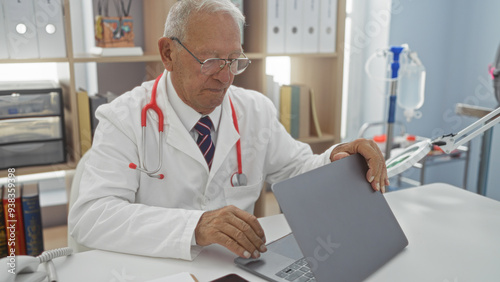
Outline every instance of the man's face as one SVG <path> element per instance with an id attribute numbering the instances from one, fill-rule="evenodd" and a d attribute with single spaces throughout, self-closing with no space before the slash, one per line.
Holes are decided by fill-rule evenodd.
<path id="1" fill-rule="evenodd" d="M 222 70 L 215 74 L 210 76 L 201 73 L 201 65 L 181 46 L 173 41 L 171 78 L 173 85 L 180 98 L 188 105 L 197 111 L 203 114 L 208 114 L 221 104 L 227 90 L 234 80 L 234 76 L 229 70 L 229 65 L 226 65 Z M 215 58 L 230 59 L 239 57 L 242 51 L 241 47 L 239 29 L 238 25 L 229 15 L 220 13 L 215 15 L 203 14 L 198 14 L 192 17 L 188 24 L 186 40 L 181 42 L 202 62 L 210 58 Z"/>

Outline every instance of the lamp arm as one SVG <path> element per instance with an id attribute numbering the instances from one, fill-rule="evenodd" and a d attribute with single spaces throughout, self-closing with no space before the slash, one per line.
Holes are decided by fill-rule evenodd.
<path id="1" fill-rule="evenodd" d="M 488 114 L 483 117 L 467 127 L 456 134 L 448 134 L 433 140 L 432 144 L 440 146 L 444 152 L 448 154 L 452 151 L 456 149 L 460 146 L 471 140 L 480 134 L 481 134 L 495 125 L 500 122 L 500 106 L 498 108 L 492 111 Z"/>

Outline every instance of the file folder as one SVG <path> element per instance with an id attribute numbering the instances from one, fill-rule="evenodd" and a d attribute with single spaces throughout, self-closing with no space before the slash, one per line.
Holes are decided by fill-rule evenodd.
<path id="1" fill-rule="evenodd" d="M 66 50 L 65 33 L 63 11 L 63 5 L 62 0 L 35 0 L 35 14 L 37 29 L 39 54 L 40 58 L 59 58 L 66 57 Z"/>
<path id="2" fill-rule="evenodd" d="M 336 51 L 336 40 L 337 18 L 337 0 L 321 0 L 320 9 L 320 23 L 319 46 L 319 52 L 324 53 L 332 53 Z"/>
<path id="3" fill-rule="evenodd" d="M 303 29 L 303 15 L 302 11 L 304 2 L 301 0 L 289 0 L 286 2 L 286 6 L 285 29 L 286 27 L 285 36 L 285 53 L 301 53 L 302 49 Z"/>
<path id="4" fill-rule="evenodd" d="M 302 53 L 319 53 L 319 20 L 320 16 L 319 1 L 321 0 L 304 0 L 303 19 L 303 28 Z"/>
<path id="5" fill-rule="evenodd" d="M 283 54 L 285 51 L 285 0 L 267 0 L 267 17 L 268 21 L 267 26 L 267 52 L 271 54 Z"/>
<path id="6" fill-rule="evenodd" d="M 3 4 L 1 0 L 0 2 L 0 59 L 5 59 L 9 58 L 9 57 L 6 40 L 6 29 L 5 31 Z"/>
<path id="7" fill-rule="evenodd" d="M 244 15 L 244 9 L 243 0 L 231 0 L 231 1 Z M 241 23 L 239 26 L 240 30 L 240 37 L 241 45 L 245 44 L 244 43 L 244 27 Z"/>
<path id="8" fill-rule="evenodd" d="M 7 43 L 10 58 L 15 59 L 39 58 L 37 34 L 34 13 L 34 5 L 33 0 L 3 0 L 4 4 L 4 11 L 6 31 Z"/>

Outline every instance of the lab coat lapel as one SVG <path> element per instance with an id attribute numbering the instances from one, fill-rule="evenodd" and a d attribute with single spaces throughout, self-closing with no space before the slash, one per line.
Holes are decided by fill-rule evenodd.
<path id="1" fill-rule="evenodd" d="M 205 168 L 208 174 L 208 168 L 206 161 L 201 153 L 199 148 L 194 140 L 182 123 L 169 102 L 167 98 L 166 87 L 166 73 L 165 71 L 162 77 L 158 84 L 157 95 L 157 103 L 162 110 L 165 116 L 164 121 L 165 126 L 164 130 L 166 135 L 165 142 L 169 145 L 184 153 L 198 162 Z"/>
<path id="2" fill-rule="evenodd" d="M 214 176 L 221 167 L 228 154 L 232 153 L 236 154 L 235 144 L 239 140 L 240 136 L 236 130 L 233 122 L 231 106 L 229 100 L 230 89 L 228 91 L 222 105 L 222 110 L 220 124 L 219 126 L 217 140 L 214 158 L 212 165 L 210 176 L 208 181 L 210 182 Z M 236 113 L 239 111 L 235 108 Z M 238 115 L 238 120 L 240 117 Z"/>

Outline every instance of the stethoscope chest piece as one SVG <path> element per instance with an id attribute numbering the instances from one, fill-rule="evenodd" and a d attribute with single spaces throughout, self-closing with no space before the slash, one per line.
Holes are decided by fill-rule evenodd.
<path id="1" fill-rule="evenodd" d="M 231 178 L 231 183 L 232 187 L 246 186 L 247 184 L 247 178 L 245 174 L 243 173 L 234 173 Z"/>

